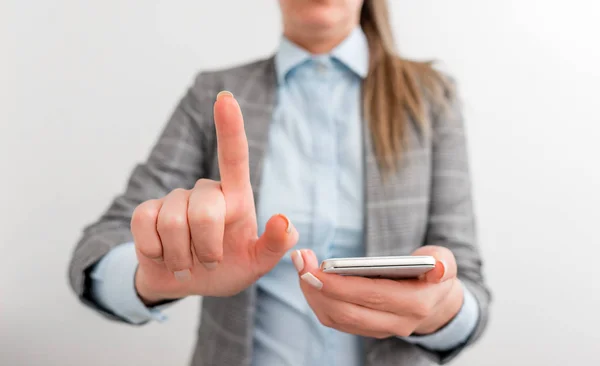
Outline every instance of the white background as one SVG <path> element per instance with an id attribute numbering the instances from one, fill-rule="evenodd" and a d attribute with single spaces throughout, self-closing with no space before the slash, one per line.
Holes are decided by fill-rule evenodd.
<path id="1" fill-rule="evenodd" d="M 66 273 L 70 255 L 84 225 L 96 219 L 115 194 L 122 190 L 133 163 L 143 159 L 179 98 L 198 70 L 227 66 L 265 56 L 275 50 L 281 28 L 276 0 L 166 1 L 5 1 L 0 1 L 0 261 L 0 365 L 184 365 L 188 361 L 197 325 L 197 299 L 184 300 L 169 311 L 169 322 L 136 328 L 106 321 L 79 304 L 68 287 Z M 401 52 L 413 58 L 439 58 L 460 83 L 468 124 L 480 237 L 488 279 L 494 293 L 491 324 L 483 340 L 454 363 L 465 365 L 533 365 L 600 364 L 600 285 L 600 241 L 598 237 L 600 198 L 600 114 L 598 101 L 600 80 L 600 4 L 593 0 L 414 1 L 393 1 L 393 20 Z"/>

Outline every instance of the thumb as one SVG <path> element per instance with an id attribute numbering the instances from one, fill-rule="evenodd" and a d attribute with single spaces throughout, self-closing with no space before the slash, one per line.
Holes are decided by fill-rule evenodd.
<path id="1" fill-rule="evenodd" d="M 427 246 L 423 246 L 411 254 L 414 256 L 431 256 L 435 258 L 436 262 L 434 269 L 431 270 L 422 276 L 422 278 L 429 282 L 436 283 L 443 282 L 456 276 L 457 272 L 457 265 L 453 254 L 447 247 L 429 245 Z"/>
<path id="2" fill-rule="evenodd" d="M 291 248 L 297 243 L 299 236 L 297 231 L 289 219 L 284 214 L 279 214 L 271 217 L 266 224 L 265 231 L 256 242 L 255 253 L 259 268 L 262 272 L 266 272 L 273 268 L 286 253 Z"/>

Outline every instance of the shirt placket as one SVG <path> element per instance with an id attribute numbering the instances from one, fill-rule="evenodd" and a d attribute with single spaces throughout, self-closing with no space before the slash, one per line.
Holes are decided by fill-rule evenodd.
<path id="1" fill-rule="evenodd" d="M 330 83 L 332 75 L 329 69 L 330 65 L 324 61 L 317 61 L 312 70 L 315 74 L 313 79 L 315 84 L 313 97 L 311 121 L 312 126 L 314 179 L 313 180 L 313 205 L 312 240 L 318 256 L 322 257 L 331 255 L 331 245 L 335 232 L 335 225 L 338 201 L 337 177 L 338 171 L 337 137 L 336 124 L 334 118 Z"/>
<path id="2" fill-rule="evenodd" d="M 314 74 L 312 78 L 312 99 L 310 109 L 311 113 L 310 117 L 313 145 L 313 189 L 312 242 L 319 260 L 329 257 L 332 251 L 332 243 L 335 235 L 338 201 L 338 150 L 337 127 L 334 110 L 331 84 L 333 76 L 329 60 L 316 60 L 311 70 Z M 323 329 L 320 348 L 324 353 L 315 352 L 314 357 L 315 364 L 330 364 L 335 360 L 326 358 L 332 356 L 328 350 L 334 349 L 335 337 L 330 336 L 334 329 Z"/>

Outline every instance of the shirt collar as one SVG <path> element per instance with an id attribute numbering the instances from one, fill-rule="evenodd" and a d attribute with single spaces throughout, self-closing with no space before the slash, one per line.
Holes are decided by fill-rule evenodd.
<path id="1" fill-rule="evenodd" d="M 334 57 L 363 79 L 367 76 L 369 64 L 369 50 L 366 36 L 360 27 L 356 27 L 348 37 L 334 49 L 333 49 L 331 54 Z"/>
<path id="2" fill-rule="evenodd" d="M 342 42 L 331 51 L 329 55 L 335 58 L 357 75 L 362 78 L 366 77 L 368 71 L 369 53 L 367 40 L 365 35 L 360 27 L 356 27 Z M 313 56 L 307 51 L 292 42 L 284 36 L 281 40 L 277 51 L 275 55 L 275 61 L 277 76 L 279 83 L 283 83 L 287 74 L 294 68 L 310 59 Z"/>

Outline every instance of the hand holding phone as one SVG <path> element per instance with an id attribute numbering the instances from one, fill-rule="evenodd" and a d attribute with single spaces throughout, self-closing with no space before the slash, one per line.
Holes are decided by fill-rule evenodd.
<path id="1" fill-rule="evenodd" d="M 368 257 L 346 258 L 333 258 L 322 261 L 320 268 L 323 272 L 343 275 L 348 276 L 358 276 L 372 278 L 403 279 L 417 278 L 421 275 L 435 268 L 436 259 L 431 256 L 386 256 L 384 257 Z"/>
<path id="2" fill-rule="evenodd" d="M 384 338 L 392 336 L 407 336 L 415 333 L 422 334 L 430 334 L 449 322 L 459 311 L 465 299 L 462 288 L 457 277 L 457 267 L 453 253 L 447 248 L 439 246 L 422 246 L 407 257 L 332 258 L 320 263 L 312 250 L 296 250 L 292 256 L 292 260 L 299 274 L 301 288 L 308 303 L 322 323 L 337 330 L 367 337 Z M 364 277 L 379 277 L 391 280 L 376 280 Z M 416 277 L 420 280 L 394 280 Z M 337 273 L 342 275 L 331 275 Z"/>

